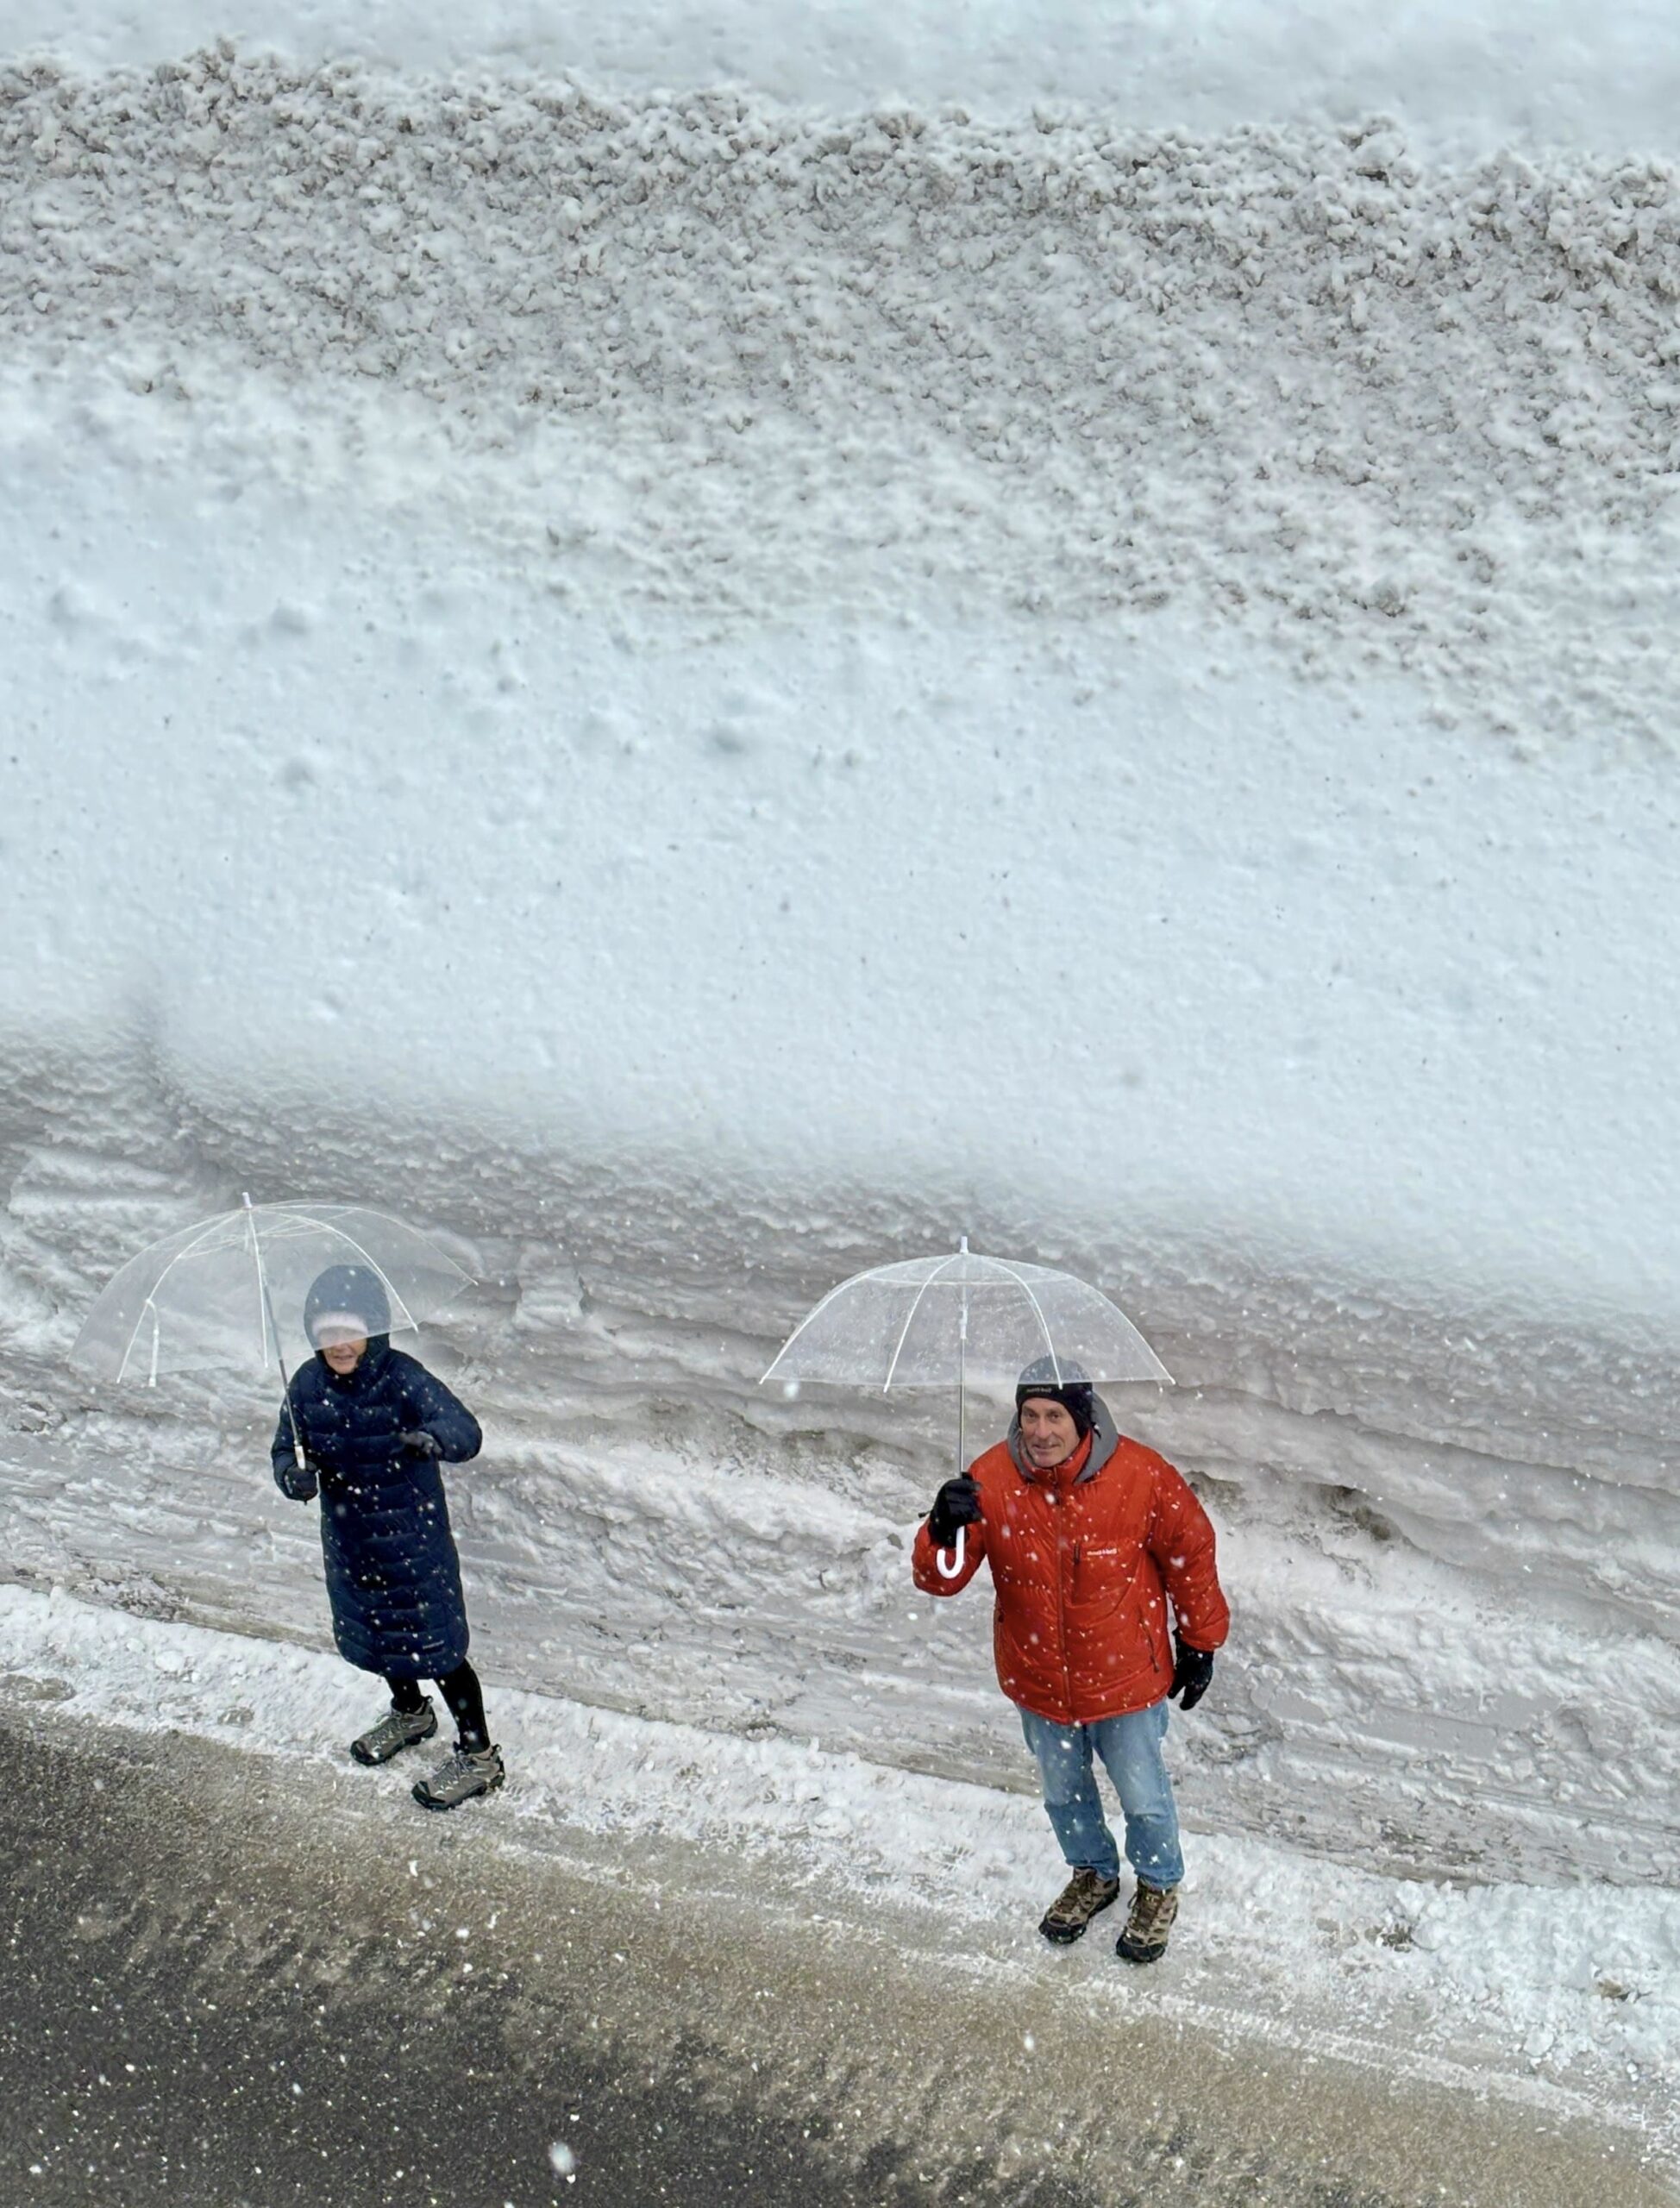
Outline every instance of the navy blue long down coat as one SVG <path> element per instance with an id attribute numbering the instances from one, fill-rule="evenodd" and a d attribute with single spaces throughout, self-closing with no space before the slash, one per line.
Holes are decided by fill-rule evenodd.
<path id="1" fill-rule="evenodd" d="M 413 1358 L 390 1346 L 388 1311 L 382 1288 L 360 1267 L 339 1267 L 323 1276 L 310 1292 L 305 1313 L 310 1339 L 321 1315 L 344 1310 L 361 1316 L 368 1326 L 368 1346 L 353 1372 L 340 1376 L 317 1353 L 292 1377 L 271 1453 L 277 1485 L 295 1501 L 320 1496 L 322 1545 L 336 1646 L 350 1663 L 389 1678 L 438 1679 L 466 1659 L 470 1634 L 439 1461 L 404 1446 L 400 1435 L 423 1432 L 434 1438 L 442 1461 L 463 1462 L 477 1455 L 483 1440 L 478 1422 L 446 1386 Z M 301 1475 L 294 1455 L 292 1418 L 306 1458 Z"/>

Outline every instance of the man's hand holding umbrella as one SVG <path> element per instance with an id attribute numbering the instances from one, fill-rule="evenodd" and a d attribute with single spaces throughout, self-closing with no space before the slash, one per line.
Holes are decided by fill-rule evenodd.
<path id="1" fill-rule="evenodd" d="M 978 1522 L 981 1515 L 981 1493 L 975 1480 L 966 1473 L 946 1481 L 938 1491 L 927 1521 L 931 1538 L 943 1550 L 954 1546 L 961 1529 Z"/>

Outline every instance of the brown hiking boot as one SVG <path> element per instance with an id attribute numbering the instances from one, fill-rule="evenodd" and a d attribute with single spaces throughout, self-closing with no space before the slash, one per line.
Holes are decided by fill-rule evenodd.
<path id="1" fill-rule="evenodd" d="M 1056 1944 L 1069 1944 L 1081 1937 L 1094 1916 L 1108 1907 L 1118 1898 L 1120 1881 L 1088 1868 L 1077 1869 L 1064 1889 L 1052 1904 L 1038 1926 L 1044 1936 Z"/>
<path id="2" fill-rule="evenodd" d="M 1137 1886 L 1125 1926 L 1117 1941 L 1116 1954 L 1122 1959 L 1135 1965 L 1153 1962 L 1165 1953 L 1178 1906 L 1178 1888 L 1157 1889 L 1140 1881 Z"/>

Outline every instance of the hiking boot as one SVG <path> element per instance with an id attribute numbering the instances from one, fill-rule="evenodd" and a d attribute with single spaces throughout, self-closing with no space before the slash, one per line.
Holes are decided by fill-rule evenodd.
<path id="1" fill-rule="evenodd" d="M 1056 1944 L 1069 1944 L 1081 1936 L 1094 1916 L 1109 1907 L 1117 1899 L 1120 1883 L 1118 1876 L 1107 1876 L 1090 1868 L 1077 1869 L 1064 1889 L 1051 1904 L 1038 1926 L 1043 1936 Z"/>
<path id="2" fill-rule="evenodd" d="M 486 1794 L 504 1785 L 505 1774 L 499 1748 L 492 1745 L 481 1750 L 469 1750 L 458 1743 L 448 1759 L 429 1777 L 417 1783 L 412 1790 L 414 1798 L 423 1806 L 436 1810 L 448 1810 L 478 1795 Z"/>
<path id="3" fill-rule="evenodd" d="M 387 1715 L 368 1731 L 352 1742 L 349 1751 L 355 1760 L 365 1766 L 381 1765 L 405 1749 L 434 1735 L 438 1727 L 432 1700 L 428 1696 L 418 1710 L 411 1712 L 400 1710 L 393 1704 Z"/>
<path id="4" fill-rule="evenodd" d="M 1140 1881 L 1137 1887 L 1125 1928 L 1117 1941 L 1116 1954 L 1131 1964 L 1151 1963 L 1164 1954 L 1178 1905 L 1178 1888 L 1157 1889 Z"/>

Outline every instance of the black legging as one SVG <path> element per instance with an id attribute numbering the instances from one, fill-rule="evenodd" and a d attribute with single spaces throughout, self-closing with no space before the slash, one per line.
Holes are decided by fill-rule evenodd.
<path id="1" fill-rule="evenodd" d="M 464 1661 L 436 1683 L 455 1722 L 461 1747 L 470 1750 L 484 1750 L 490 1746 L 481 1685 L 470 1663 Z M 425 1701 L 417 1679 L 386 1678 L 394 1709 L 407 1715 L 419 1711 Z"/>

